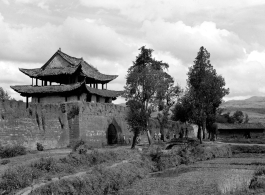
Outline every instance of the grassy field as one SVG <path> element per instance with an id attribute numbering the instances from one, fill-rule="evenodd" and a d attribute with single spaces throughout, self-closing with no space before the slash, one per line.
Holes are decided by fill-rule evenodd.
<path id="1" fill-rule="evenodd" d="M 259 168 L 265 166 L 265 153 L 248 153 L 253 151 L 253 147 L 243 146 L 243 148 L 233 148 L 235 151 L 233 157 L 231 149 L 223 144 L 206 144 L 189 150 L 177 149 L 166 151 L 161 150 L 162 145 L 159 146 L 155 145 L 150 148 L 143 148 L 140 150 L 131 150 L 127 147 L 108 148 L 97 150 L 96 153 L 92 150 L 82 154 L 71 153 L 69 157 L 70 149 L 52 150 L 41 152 L 30 153 L 26 155 L 10 158 L 10 163 L 3 166 L 0 179 L 1 185 L 12 186 L 10 182 L 13 181 L 14 186 L 17 190 L 9 192 L 21 191 L 21 193 L 33 191 L 31 194 L 65 194 L 66 192 L 72 194 L 118 194 L 123 195 L 150 194 L 209 194 L 218 195 L 231 193 L 234 194 L 248 194 L 253 193 L 248 188 L 253 177 L 254 172 Z M 25 177 L 16 177 L 21 182 L 25 178 L 30 178 L 27 174 L 37 170 L 38 176 L 28 183 L 24 183 L 21 187 L 17 186 L 17 180 L 12 180 L 13 175 L 18 173 Z M 10 168 L 12 175 L 6 174 L 8 168 Z M 72 171 L 60 169 L 63 167 L 68 169 L 69 165 Z M 44 160 L 48 158 L 47 157 L 55 160 Z M 257 182 L 256 187 L 261 185 Z M 76 152 L 83 152 L 83 149 Z"/>

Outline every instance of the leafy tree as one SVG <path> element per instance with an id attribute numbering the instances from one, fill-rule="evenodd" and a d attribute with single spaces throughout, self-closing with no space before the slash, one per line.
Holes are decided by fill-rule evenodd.
<path id="1" fill-rule="evenodd" d="M 233 115 L 234 121 L 234 123 L 243 123 L 244 119 L 244 115 L 242 111 L 236 110 L 238 111 L 235 111 Z"/>
<path id="2" fill-rule="evenodd" d="M 244 123 L 248 123 L 249 122 L 249 118 L 248 114 L 245 114 L 245 116 Z"/>
<path id="3" fill-rule="evenodd" d="M 210 62 L 210 53 L 203 47 L 201 47 L 196 58 L 195 57 L 194 65 L 190 67 L 188 74 L 187 87 L 188 87 L 187 94 L 191 103 L 192 111 L 190 117 L 189 115 L 189 120 L 198 125 L 198 137 L 202 143 L 201 131 L 203 130 L 204 136 L 205 138 L 205 129 L 207 118 L 213 123 L 216 112 L 217 109 L 222 102 L 222 98 L 229 93 L 229 89 L 224 88 L 225 84 L 224 78 L 216 73 L 216 71 L 213 67 Z"/>
<path id="4" fill-rule="evenodd" d="M 0 87 L 0 100 L 2 101 L 9 100 L 11 98 L 7 91 L 4 91 L 2 87 Z"/>
<path id="5" fill-rule="evenodd" d="M 160 125 L 161 140 L 165 141 L 164 140 L 164 128 L 165 128 L 167 123 L 168 123 L 170 112 L 169 114 L 170 109 L 175 103 L 177 99 L 182 91 L 180 87 L 181 86 L 173 86 L 174 82 L 172 78 L 173 77 L 169 77 L 171 78 L 168 83 L 165 83 L 161 82 L 161 84 L 160 88 L 158 92 L 158 96 L 157 96 L 159 104 L 158 103 L 159 111 L 160 111 L 157 116 L 157 119 Z"/>
<path id="6" fill-rule="evenodd" d="M 147 134 L 149 144 L 151 144 L 151 136 L 148 127 L 149 117 L 150 119 L 152 105 L 154 105 L 157 100 L 158 94 L 163 92 L 158 92 L 163 88 L 160 83 L 170 77 L 164 70 L 168 68 L 168 64 L 161 61 L 156 61 L 152 56 L 153 49 L 148 49 L 143 46 L 139 49 L 140 53 L 136 58 L 132 66 L 128 70 L 126 78 L 126 83 L 124 97 L 126 98 L 127 104 L 129 108 L 129 113 L 126 119 L 128 122 L 130 128 L 133 132 L 134 136 L 132 144 L 132 148 L 136 147 L 135 146 L 135 141 L 140 132 L 145 131 Z"/>

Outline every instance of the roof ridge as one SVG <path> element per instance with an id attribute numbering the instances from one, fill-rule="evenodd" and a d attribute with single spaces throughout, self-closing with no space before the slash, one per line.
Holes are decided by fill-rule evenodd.
<path id="1" fill-rule="evenodd" d="M 80 61 L 77 65 L 79 64 L 81 64 L 79 63 L 83 60 L 82 56 L 81 58 L 77 58 L 69 55 L 65 53 L 60 50 L 57 51 L 60 56 L 71 64 L 75 66 L 76 66 L 76 65 L 76 64 L 72 64 L 74 63 L 65 57 L 71 58 L 77 60 L 79 60 Z"/>

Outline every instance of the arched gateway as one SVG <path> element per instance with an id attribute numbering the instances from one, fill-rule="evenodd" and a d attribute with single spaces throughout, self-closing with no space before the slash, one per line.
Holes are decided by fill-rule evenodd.
<path id="1" fill-rule="evenodd" d="M 117 131 L 114 125 L 112 124 L 110 124 L 107 131 L 107 140 L 109 145 L 116 144 L 118 143 L 118 136 Z"/>

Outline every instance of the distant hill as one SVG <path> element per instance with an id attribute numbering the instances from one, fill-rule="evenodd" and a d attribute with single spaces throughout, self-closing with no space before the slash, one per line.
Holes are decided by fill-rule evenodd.
<path id="1" fill-rule="evenodd" d="M 223 103 L 220 107 L 225 109 L 225 113 L 226 112 L 228 111 L 232 113 L 236 111 L 236 110 L 240 110 L 249 115 L 250 121 L 248 121 L 254 123 L 256 122 L 265 123 L 265 97 L 258 96 L 254 96 L 244 100 L 231 100 Z"/>

